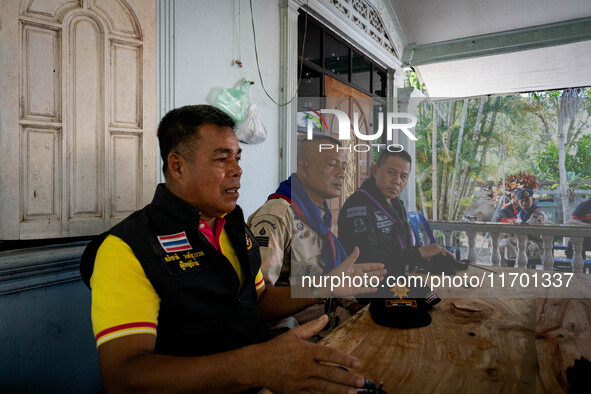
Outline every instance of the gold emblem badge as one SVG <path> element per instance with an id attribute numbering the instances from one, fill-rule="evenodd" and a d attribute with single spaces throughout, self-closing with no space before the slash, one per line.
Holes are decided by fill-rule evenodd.
<path id="1" fill-rule="evenodd" d="M 394 293 L 393 296 L 395 297 L 399 297 L 399 299 L 401 299 L 408 296 L 409 289 L 405 286 L 399 287 L 401 286 L 395 285 L 394 287 L 389 290 Z"/>

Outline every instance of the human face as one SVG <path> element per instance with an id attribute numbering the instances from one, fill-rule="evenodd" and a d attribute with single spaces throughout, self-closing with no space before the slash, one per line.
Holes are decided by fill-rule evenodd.
<path id="1" fill-rule="evenodd" d="M 411 164 L 401 157 L 394 156 L 390 156 L 379 166 L 375 164 L 372 168 L 372 174 L 376 181 L 377 187 L 387 200 L 398 197 L 403 190 L 408 180 L 410 174 Z"/>
<path id="2" fill-rule="evenodd" d="M 513 207 L 516 208 L 519 206 L 519 200 L 517 196 L 517 194 L 512 194 L 511 197 L 511 202 Z"/>
<path id="3" fill-rule="evenodd" d="M 199 126 L 198 138 L 194 149 L 188 157 L 182 157 L 182 165 L 180 173 L 175 178 L 178 182 L 179 188 L 176 194 L 181 198 L 199 209 L 202 215 L 201 220 L 210 220 L 232 211 L 236 206 L 239 195 L 240 182 L 242 170 L 239 164 L 241 153 L 235 133 L 230 127 L 221 127 L 209 124 Z"/>
<path id="4" fill-rule="evenodd" d="M 523 197 L 520 199 L 519 200 L 519 204 L 522 209 L 526 211 L 531 208 L 531 207 L 533 204 L 533 197 L 531 196 L 527 197 Z"/>
<path id="5" fill-rule="evenodd" d="M 298 159 L 298 178 L 302 184 L 308 196 L 316 205 L 320 206 L 324 201 L 341 195 L 343 187 L 345 174 L 347 167 L 345 155 L 343 151 L 337 152 L 336 147 L 333 149 L 324 149 L 319 153 L 319 143 L 311 142 L 302 158 Z"/>

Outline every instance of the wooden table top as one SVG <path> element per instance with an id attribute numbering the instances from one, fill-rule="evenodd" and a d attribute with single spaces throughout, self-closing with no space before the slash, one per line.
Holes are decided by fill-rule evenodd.
<path id="1" fill-rule="evenodd" d="M 375 382 L 384 382 L 383 389 L 389 393 L 447 393 L 568 392 L 566 369 L 582 356 L 591 362 L 591 298 L 463 298 L 445 298 L 430 311 L 432 323 L 426 327 L 411 329 L 398 329 L 379 326 L 373 322 L 367 307 L 354 316 L 321 341 L 324 345 L 340 349 L 359 358 L 363 365 L 357 372 Z M 591 275 L 576 274 L 571 285 L 579 287 L 581 292 L 587 294 L 591 291 Z M 507 268 L 493 268 L 500 272 L 522 272 Z"/>

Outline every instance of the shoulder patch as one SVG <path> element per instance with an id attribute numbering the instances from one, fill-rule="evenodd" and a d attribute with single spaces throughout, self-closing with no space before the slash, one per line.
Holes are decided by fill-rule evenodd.
<path id="1" fill-rule="evenodd" d="M 363 206 L 359 206 L 359 207 L 348 208 L 346 211 L 346 217 L 348 218 L 359 217 L 363 217 L 367 216 L 367 207 Z"/>
<path id="2" fill-rule="evenodd" d="M 256 236 L 255 239 L 259 246 L 264 247 L 268 247 L 269 241 L 269 237 L 265 236 Z"/>
<path id="3" fill-rule="evenodd" d="M 264 219 L 252 224 L 251 227 L 252 231 L 254 232 L 258 231 L 260 235 L 264 235 L 268 231 L 266 230 L 265 229 L 265 224 L 269 229 L 276 230 L 277 228 L 277 224 L 265 219 Z"/>
<path id="4" fill-rule="evenodd" d="M 366 226 L 362 218 L 359 217 L 354 219 L 354 232 L 357 233 L 361 233 L 366 231 Z"/>
<path id="5" fill-rule="evenodd" d="M 387 215 L 384 212 L 380 211 L 376 211 L 375 214 L 376 219 L 379 223 L 379 221 L 384 221 L 389 219 Z"/>
<path id="6" fill-rule="evenodd" d="M 248 234 L 245 234 L 245 236 L 246 246 L 247 250 L 251 250 L 253 246 L 253 242 L 250 238 Z"/>

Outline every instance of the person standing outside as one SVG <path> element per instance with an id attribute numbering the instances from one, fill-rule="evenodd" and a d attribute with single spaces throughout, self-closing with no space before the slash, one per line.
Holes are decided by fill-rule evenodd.
<path id="1" fill-rule="evenodd" d="M 518 195 L 521 190 L 520 188 L 514 188 L 511 192 L 511 201 L 500 210 L 496 216 L 494 220 L 495 222 L 508 223 L 514 222 L 517 218 L 521 209 L 519 202 Z"/>
<path id="2" fill-rule="evenodd" d="M 507 224 L 514 223 L 517 219 L 521 209 L 518 196 L 522 188 L 514 188 L 511 192 L 511 199 L 510 203 L 503 207 L 503 208 L 496 216 L 494 221 Z M 499 237 L 499 252 L 503 258 L 506 265 L 514 265 L 516 260 L 516 253 L 513 247 L 509 245 L 509 240 L 513 235 L 506 233 L 501 233 Z"/>
<path id="3" fill-rule="evenodd" d="M 517 195 L 520 207 L 520 209 L 517 219 L 511 223 L 525 225 L 534 225 L 551 224 L 547 216 L 543 210 L 535 204 L 534 193 L 530 188 L 523 188 Z M 533 260 L 541 263 L 543 247 L 543 241 L 540 235 L 536 234 L 528 234 L 526 244 L 526 254 L 529 261 Z M 506 246 L 508 253 L 512 249 L 511 255 L 516 256 L 518 252 L 518 239 L 516 234 L 506 239 Z"/>

